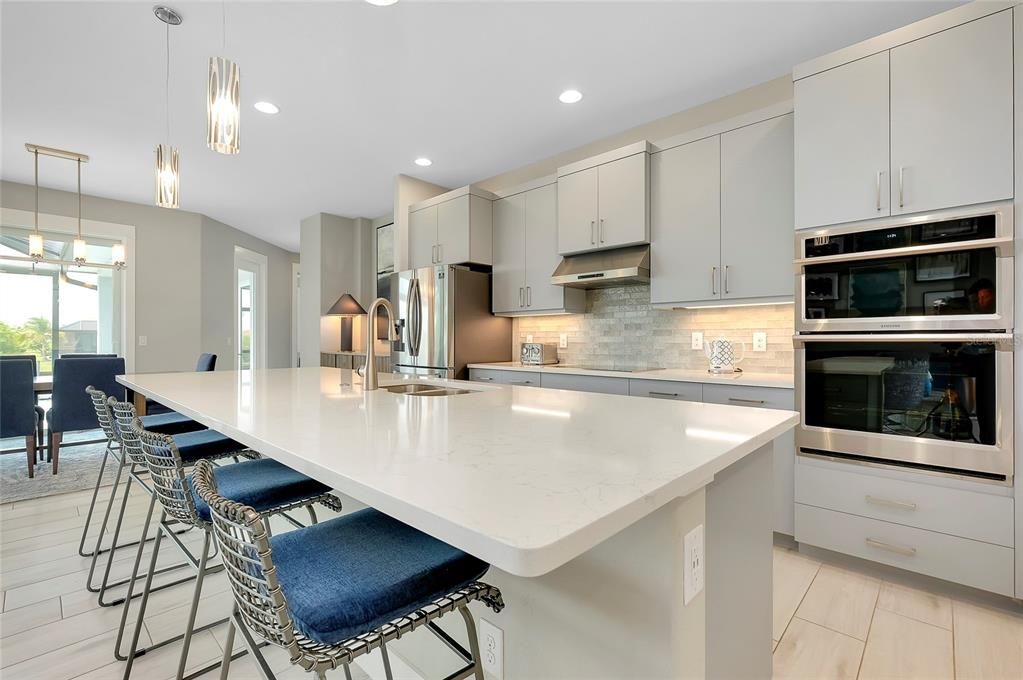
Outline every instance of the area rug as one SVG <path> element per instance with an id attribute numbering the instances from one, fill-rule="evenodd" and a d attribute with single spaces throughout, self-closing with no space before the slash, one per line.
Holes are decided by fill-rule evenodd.
<path id="1" fill-rule="evenodd" d="M 58 474 L 53 476 L 51 464 L 46 462 L 37 463 L 35 470 L 35 477 L 30 479 L 28 475 L 27 457 L 24 452 L 0 455 L 0 502 L 8 503 L 84 490 L 92 490 L 103 459 L 105 443 L 66 446 L 61 448 Z M 104 484 L 111 484 L 116 474 L 117 463 L 111 458 L 104 471 Z M 94 439 L 103 434 L 96 432 L 82 439 Z M 4 440 L 5 448 L 11 440 Z"/>

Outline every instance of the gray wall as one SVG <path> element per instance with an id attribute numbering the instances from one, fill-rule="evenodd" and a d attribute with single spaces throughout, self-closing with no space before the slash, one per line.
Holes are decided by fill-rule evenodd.
<path id="1" fill-rule="evenodd" d="M 233 280 L 233 242 L 266 255 L 270 261 L 269 284 L 269 366 L 287 366 L 290 349 L 290 264 L 297 256 L 199 214 L 85 195 L 82 208 L 87 219 L 135 226 L 135 261 L 128 264 L 135 269 L 135 334 L 148 336 L 147 347 L 137 346 L 137 338 L 129 338 L 135 345 L 135 370 L 139 372 L 192 370 L 199 352 L 212 351 L 223 354 L 225 368 L 233 364 L 224 351 L 223 342 L 211 349 L 204 344 L 214 333 L 225 338 L 233 333 L 233 314 L 223 301 L 230 303 Z M 34 209 L 33 186 L 3 181 L 0 185 L 0 207 L 30 211 Z M 76 215 L 76 194 L 48 189 L 40 189 L 40 213 L 69 216 Z M 222 318 L 232 324 L 228 334 L 221 333 L 218 325 Z M 288 268 L 285 277 L 279 274 L 282 266 Z M 224 285 L 221 272 L 226 272 L 228 284 Z M 286 256 L 288 264 L 280 265 Z M 284 327 L 275 330 L 274 323 Z"/>
<path id="2" fill-rule="evenodd" d="M 219 354 L 218 367 L 225 370 L 233 370 L 235 349 L 233 345 L 234 325 L 234 249 L 236 245 L 264 255 L 268 260 L 267 283 L 268 292 L 267 301 L 267 368 L 289 367 L 291 352 L 291 289 L 292 263 L 298 261 L 298 255 L 277 247 L 206 216 L 201 216 L 202 299 L 201 334 L 202 351 Z"/>

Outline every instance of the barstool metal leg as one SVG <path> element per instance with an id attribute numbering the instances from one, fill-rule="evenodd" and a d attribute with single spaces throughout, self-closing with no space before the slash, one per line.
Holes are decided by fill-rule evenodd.
<path id="1" fill-rule="evenodd" d="M 83 557 L 88 557 L 94 554 L 83 552 L 91 522 L 99 491 L 108 459 L 111 454 L 111 443 L 108 441 L 97 477 L 90 503 L 78 550 L 79 555 Z M 43 443 L 41 437 L 39 442 Z"/>
<path id="2" fill-rule="evenodd" d="M 124 661 L 133 655 L 139 631 L 135 631 L 136 640 L 127 656 L 122 656 L 120 651 L 131 601 L 133 598 L 134 588 L 145 545 L 145 541 L 140 541 L 129 580 L 126 596 L 124 600 L 122 614 L 114 650 L 115 658 L 119 661 Z M 142 532 L 143 538 L 148 532 L 156 502 L 157 497 L 153 496 L 149 505 Z M 159 541 L 160 533 L 158 530 L 154 546 L 154 550 Z"/>
<path id="3" fill-rule="evenodd" d="M 91 579 L 92 573 L 101 550 L 101 545 L 109 520 L 110 514 L 115 502 L 120 482 L 125 466 L 125 458 L 122 454 L 115 478 L 111 490 L 104 515 L 98 531 L 95 548 L 91 554 L 92 559 L 91 563 L 89 580 L 87 586 L 91 592 L 95 592 L 91 587 Z M 115 547 L 112 543 L 111 550 Z M 87 531 L 88 523 L 85 527 Z"/>
<path id="4" fill-rule="evenodd" d="M 393 680 L 393 675 L 388 654 L 385 643 L 381 642 L 380 648 L 386 680 Z"/>
<path id="5" fill-rule="evenodd" d="M 237 612 L 231 617 L 235 627 L 241 635 L 245 645 L 263 676 L 267 680 L 276 680 L 276 677 L 260 650 L 260 646 L 252 637 L 248 629 L 242 621 L 240 616 Z"/>
<path id="6" fill-rule="evenodd" d="M 471 615 L 467 607 L 463 606 L 458 608 L 459 612 L 463 617 L 466 627 L 470 651 L 474 664 L 474 676 L 476 680 L 484 680 L 484 676 L 483 672 L 476 627 Z"/>
<path id="7" fill-rule="evenodd" d="M 189 616 L 186 625 L 181 654 L 177 673 L 176 680 L 182 680 L 187 664 L 187 659 L 203 585 L 209 554 L 210 543 L 212 537 L 210 531 L 205 531 L 203 544 Z"/>
<path id="8" fill-rule="evenodd" d="M 142 627 L 144 623 L 144 616 L 156 568 L 160 545 L 163 534 L 162 526 L 166 513 L 161 511 L 158 527 L 158 531 L 154 542 L 150 565 L 139 606 L 139 610 L 123 676 L 123 680 L 129 679 L 134 660 Z M 125 613 L 127 613 L 132 599 L 130 593 L 125 601 Z M 135 581 L 134 574 L 131 580 L 132 586 Z"/>
<path id="9" fill-rule="evenodd" d="M 224 647 L 224 653 L 221 664 L 220 680 L 227 680 L 228 678 L 230 665 L 232 660 L 232 653 L 236 628 L 234 620 L 238 613 L 238 607 L 236 602 L 233 606 L 231 615 L 228 621 L 228 625 Z"/>
<path id="10" fill-rule="evenodd" d="M 132 464 L 128 477 L 125 481 L 124 490 L 107 555 L 106 565 L 102 582 L 98 588 L 93 585 L 93 580 L 98 559 L 100 553 L 98 544 L 92 555 L 92 559 L 87 579 L 87 589 L 91 592 L 98 592 L 101 606 L 103 606 L 104 595 L 108 585 L 110 571 L 116 549 L 123 546 L 117 545 L 132 485 L 132 473 L 134 469 L 134 464 Z M 114 495 L 112 494 L 110 503 L 108 507 L 100 535 L 100 541 L 106 527 L 106 519 L 109 515 L 110 508 L 114 503 Z"/>

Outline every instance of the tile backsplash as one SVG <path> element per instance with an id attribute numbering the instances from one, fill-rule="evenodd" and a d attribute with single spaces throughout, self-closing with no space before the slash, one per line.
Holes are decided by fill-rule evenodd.
<path id="1" fill-rule="evenodd" d="M 692 331 L 702 331 L 705 343 L 720 336 L 746 343 L 746 355 L 739 367 L 751 372 L 792 373 L 794 357 L 791 337 L 794 331 L 793 304 L 674 310 L 653 309 L 650 305 L 650 289 L 646 284 L 586 291 L 586 314 L 527 317 L 515 318 L 513 332 L 514 356 L 519 357 L 519 345 L 531 335 L 533 341 L 558 344 L 560 334 L 567 334 L 568 347 L 557 350 L 561 363 L 581 365 L 641 366 L 697 369 L 707 367 L 705 351 L 691 349 Z M 752 339 L 755 331 L 767 332 L 767 352 L 752 352 Z"/>

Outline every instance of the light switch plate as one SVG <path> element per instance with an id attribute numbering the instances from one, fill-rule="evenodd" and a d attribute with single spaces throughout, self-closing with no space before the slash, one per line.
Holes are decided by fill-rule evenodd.
<path id="1" fill-rule="evenodd" d="M 504 646 L 503 639 L 503 630 L 487 620 L 480 617 L 479 622 L 479 641 L 483 664 L 483 670 L 485 677 L 489 680 L 503 680 L 503 650 Z"/>
<path id="2" fill-rule="evenodd" d="M 568 337 L 567 333 L 560 333 L 559 336 L 559 349 L 566 349 L 568 346 Z"/>
<path id="3" fill-rule="evenodd" d="M 147 346 L 148 340 L 147 336 L 143 335 L 139 335 L 138 338 L 138 345 L 141 346 Z"/>
<path id="4" fill-rule="evenodd" d="M 684 604 L 688 605 L 703 589 L 705 580 L 704 559 L 704 528 L 702 524 L 696 527 L 686 534 L 684 538 L 684 561 L 683 590 Z"/>
<path id="5" fill-rule="evenodd" d="M 703 333 L 699 331 L 693 331 L 691 337 L 691 349 L 696 350 L 703 350 Z"/>
<path id="6" fill-rule="evenodd" d="M 767 348 L 767 332 L 753 332 L 753 351 L 758 352 L 764 352 Z"/>
<path id="7" fill-rule="evenodd" d="M 528 343 L 532 343 L 534 342 L 532 334 L 527 334 L 526 337 L 526 342 Z"/>

